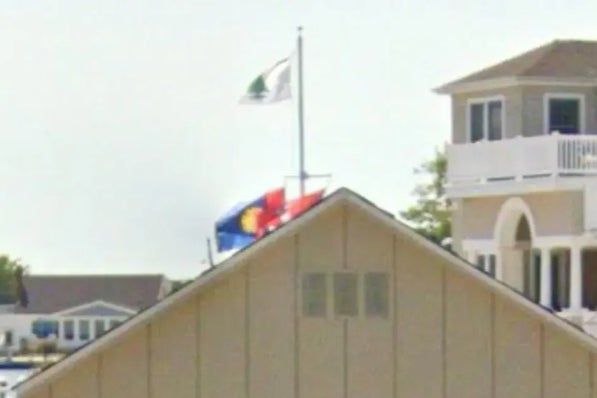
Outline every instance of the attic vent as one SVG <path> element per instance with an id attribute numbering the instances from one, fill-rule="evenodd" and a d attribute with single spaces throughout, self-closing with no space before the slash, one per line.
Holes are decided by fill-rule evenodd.
<path id="1" fill-rule="evenodd" d="M 352 273 L 336 273 L 334 276 L 334 300 L 335 314 L 339 316 L 356 316 L 358 312 L 357 287 L 357 275 Z"/>
<path id="2" fill-rule="evenodd" d="M 305 316 L 320 317 L 325 317 L 327 312 L 326 303 L 327 290 L 326 287 L 326 275 L 323 273 L 307 273 L 303 275 L 302 282 L 302 295 L 303 313 Z"/>
<path id="3" fill-rule="evenodd" d="M 386 273 L 376 272 L 370 272 L 365 274 L 364 280 L 365 290 L 365 311 L 367 316 L 372 316 L 387 317 L 388 313 L 388 278 Z"/>

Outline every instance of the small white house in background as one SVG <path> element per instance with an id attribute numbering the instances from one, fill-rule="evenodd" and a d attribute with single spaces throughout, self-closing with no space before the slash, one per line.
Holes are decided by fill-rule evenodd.
<path id="1" fill-rule="evenodd" d="M 162 275 L 25 275 L 23 279 L 26 295 L 21 301 L 11 306 L 4 306 L 0 312 L 0 334 L 5 352 L 15 353 L 26 347 L 31 348 L 43 341 L 39 336 L 40 325 L 47 336 L 46 340 L 55 341 L 58 349 L 63 350 L 75 349 L 113 328 L 131 316 L 155 303 L 167 295 L 171 289 L 171 283 Z"/>

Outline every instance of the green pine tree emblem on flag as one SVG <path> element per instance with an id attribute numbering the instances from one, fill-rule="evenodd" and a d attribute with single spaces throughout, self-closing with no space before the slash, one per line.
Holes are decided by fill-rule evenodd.
<path id="1" fill-rule="evenodd" d="M 245 95 L 241 98 L 240 102 L 244 104 L 262 104 L 278 102 L 291 98 L 290 79 L 290 62 L 289 58 L 285 58 L 274 65 L 254 79 L 249 86 Z"/>

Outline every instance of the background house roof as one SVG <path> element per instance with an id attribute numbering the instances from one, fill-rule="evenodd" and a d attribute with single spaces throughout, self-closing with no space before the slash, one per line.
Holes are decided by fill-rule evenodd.
<path id="1" fill-rule="evenodd" d="M 565 40 L 556 40 L 549 43 L 516 56 L 446 84 L 439 89 L 461 84 L 508 77 L 533 77 L 556 78 L 579 78 L 592 79 L 597 78 L 597 41 Z"/>
<path id="2" fill-rule="evenodd" d="M 29 301 L 27 307 L 16 305 L 16 313 L 23 313 L 49 314 L 98 300 L 138 310 L 146 308 L 154 304 L 160 297 L 161 289 L 166 277 L 161 275 L 26 275 L 23 279 Z"/>

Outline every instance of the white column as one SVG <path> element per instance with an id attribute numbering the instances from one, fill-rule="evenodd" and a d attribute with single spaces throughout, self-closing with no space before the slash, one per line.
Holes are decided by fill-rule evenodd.
<path id="1" fill-rule="evenodd" d="M 498 246 L 495 255 L 496 266 L 495 271 L 495 278 L 500 281 L 504 280 L 503 279 L 503 275 L 502 254 L 502 248 Z"/>
<path id="2" fill-rule="evenodd" d="M 570 301 L 570 309 L 574 311 L 582 309 L 582 248 L 578 246 L 572 246 L 570 249 Z"/>
<path id="3" fill-rule="evenodd" d="M 73 338 L 72 342 L 74 342 L 78 343 L 79 341 L 79 322 L 78 318 L 71 318 L 73 321 Z"/>
<path id="4" fill-rule="evenodd" d="M 541 281 L 540 282 L 540 301 L 541 305 L 551 308 L 552 305 L 551 300 L 552 292 L 551 269 L 551 252 L 550 248 L 541 248 L 541 256 L 540 265 L 541 269 L 540 274 Z"/>

